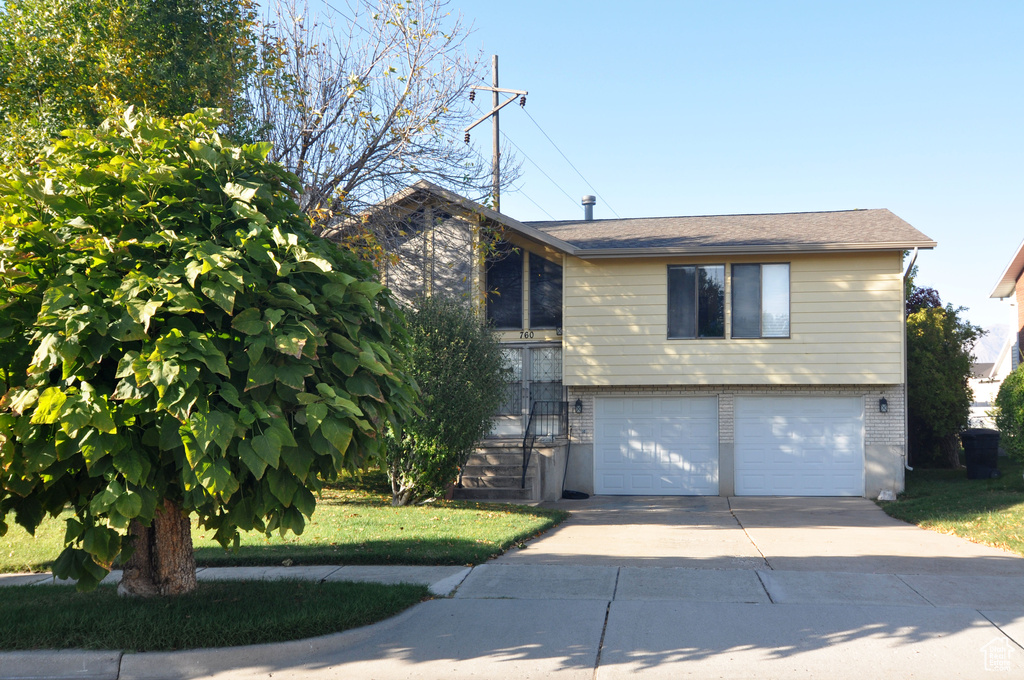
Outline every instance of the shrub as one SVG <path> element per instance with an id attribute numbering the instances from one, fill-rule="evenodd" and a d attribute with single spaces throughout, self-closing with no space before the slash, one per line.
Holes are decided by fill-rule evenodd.
<path id="1" fill-rule="evenodd" d="M 411 338 L 408 356 L 408 368 L 421 390 L 420 414 L 415 416 L 399 436 L 394 431 L 389 435 L 388 470 L 395 505 L 404 505 L 425 497 L 441 495 L 465 463 L 475 443 L 489 432 L 492 415 L 497 411 L 504 394 L 506 377 L 499 341 L 467 302 L 445 297 L 431 297 L 418 301 L 417 309 L 407 314 L 407 325 Z"/>
<path id="2" fill-rule="evenodd" d="M 1019 461 L 1024 461 L 1024 370 L 1020 366 L 1006 377 L 1001 385 L 995 400 L 995 423 L 1001 434 L 1000 441 L 1001 446 L 1014 458 Z"/>
<path id="3" fill-rule="evenodd" d="M 945 467 L 959 467 L 959 449 L 958 434 L 967 426 L 972 395 L 968 382 L 971 368 L 973 345 L 984 331 L 959 317 L 963 309 L 948 305 L 944 307 L 924 307 L 907 317 L 907 351 L 909 432 L 911 460 L 914 465 Z"/>

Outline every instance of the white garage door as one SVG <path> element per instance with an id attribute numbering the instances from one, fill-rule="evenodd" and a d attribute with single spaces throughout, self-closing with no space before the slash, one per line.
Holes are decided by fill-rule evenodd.
<path id="1" fill-rule="evenodd" d="M 716 397 L 605 397 L 595 399 L 595 428 L 594 459 L 595 493 L 609 495 L 718 495 L 718 405 Z"/>
<path id="2" fill-rule="evenodd" d="M 735 491 L 737 495 L 842 496 L 864 496 L 864 422 L 862 398 L 816 397 L 737 397 L 735 401 Z"/>

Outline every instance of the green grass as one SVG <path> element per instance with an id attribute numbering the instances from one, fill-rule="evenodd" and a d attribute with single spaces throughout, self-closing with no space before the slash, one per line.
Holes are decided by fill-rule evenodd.
<path id="1" fill-rule="evenodd" d="M 940 470 L 916 469 L 906 475 L 906 490 L 895 502 L 881 502 L 880 506 L 889 515 L 931 530 L 956 535 L 974 542 L 1002 548 L 1024 556 L 1024 466 L 1001 457 L 998 464 L 1003 477 L 992 480 L 968 480 L 965 470 Z"/>
<path id="2" fill-rule="evenodd" d="M 57 649 L 96 649 L 138 651 L 171 650 L 214 646 L 222 647 L 293 640 L 332 633 L 369 624 L 391 616 L 429 597 L 426 586 L 336 582 L 277 581 L 273 582 L 202 582 L 194 594 L 173 598 L 133 599 L 119 597 L 113 587 L 103 586 L 89 593 L 80 593 L 68 586 L 24 586 L 0 588 L 0 650 Z"/>
<path id="3" fill-rule="evenodd" d="M 312 517 L 301 536 L 275 534 L 271 537 L 252 532 L 242 535 L 240 549 L 224 551 L 212 538 L 212 533 L 195 527 L 193 533 L 197 563 L 202 566 L 246 566 L 292 564 L 370 564 L 449 565 L 478 564 L 561 522 L 568 513 L 515 505 L 444 501 L 419 506 L 396 508 L 391 506 L 384 476 L 377 471 L 325 490 Z M 48 519 L 32 536 L 13 523 L 7 535 L 0 539 L 0 573 L 47 571 L 62 549 L 64 526 L 62 519 Z"/>

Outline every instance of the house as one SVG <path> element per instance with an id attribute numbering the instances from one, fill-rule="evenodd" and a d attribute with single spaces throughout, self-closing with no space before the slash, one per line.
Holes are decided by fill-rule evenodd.
<path id="1" fill-rule="evenodd" d="M 1021 348 L 1024 344 L 1024 282 L 1021 277 L 1024 272 L 1024 242 L 1022 242 L 1000 277 L 989 298 L 1013 298 L 1011 305 L 1016 307 L 1013 343 L 1013 349 L 1011 353 L 1011 371 L 1016 369 L 1022 359 Z"/>
<path id="2" fill-rule="evenodd" d="M 934 247 L 934 242 L 888 210 L 521 222 L 426 182 L 418 182 L 388 202 L 389 213 L 404 221 L 398 263 L 385 267 L 384 280 L 400 300 L 441 291 L 477 300 L 500 335 L 516 378 L 495 428 L 496 445 L 521 439 L 533 403 L 562 402 L 568 412 L 569 438 L 539 449 L 536 498 L 559 498 L 563 486 L 588 493 L 624 495 L 699 495 L 876 496 L 883 490 L 902 491 L 906 449 L 904 289 L 903 252 Z M 502 238 L 486 253 L 480 236 L 497 230 Z"/>
<path id="3" fill-rule="evenodd" d="M 972 391 L 973 399 L 970 409 L 969 423 L 970 427 L 983 428 L 995 428 L 994 420 L 989 414 L 994 407 L 996 397 L 1003 380 L 1014 369 L 1012 358 L 1017 351 L 1017 338 L 1015 334 L 1007 337 L 1003 343 L 999 354 L 994 362 L 976 363 L 972 365 L 968 384 Z"/>

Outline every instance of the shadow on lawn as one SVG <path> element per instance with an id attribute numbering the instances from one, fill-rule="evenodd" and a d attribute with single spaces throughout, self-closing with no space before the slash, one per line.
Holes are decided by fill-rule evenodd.
<path id="1" fill-rule="evenodd" d="M 360 543 L 338 544 L 289 544 L 254 546 L 242 546 L 237 550 L 224 550 L 218 547 L 196 548 L 195 555 L 198 566 L 279 566 L 286 562 L 290 565 L 337 564 L 352 565 L 420 565 L 443 566 L 478 564 L 504 552 L 509 546 L 486 541 L 459 539 L 428 540 L 412 539 L 370 540 Z"/>

